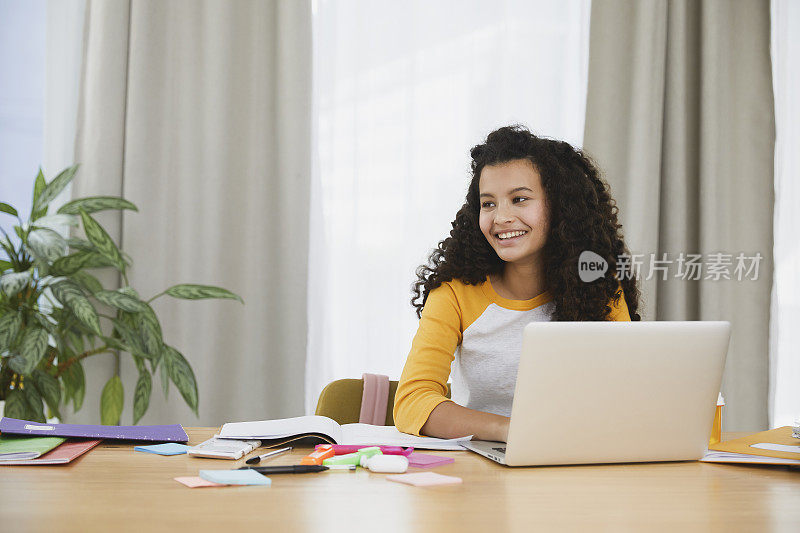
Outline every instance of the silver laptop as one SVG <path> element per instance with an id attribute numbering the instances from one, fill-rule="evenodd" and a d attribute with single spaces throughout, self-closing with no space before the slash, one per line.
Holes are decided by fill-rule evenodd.
<path id="1" fill-rule="evenodd" d="M 525 327 L 507 442 L 471 441 L 467 448 L 504 465 L 519 466 L 628 462 L 696 460 L 704 456 L 710 435 L 730 337 L 730 322 L 534 322 Z"/>

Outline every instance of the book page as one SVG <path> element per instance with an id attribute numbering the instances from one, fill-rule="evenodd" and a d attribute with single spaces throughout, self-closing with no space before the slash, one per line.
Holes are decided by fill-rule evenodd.
<path id="1" fill-rule="evenodd" d="M 230 423 L 224 424 L 219 434 L 219 438 L 252 439 L 274 439 L 309 433 L 320 433 L 329 436 L 339 444 L 342 436 L 341 426 L 333 420 L 325 416 L 310 415 L 283 419 Z"/>
<path id="2" fill-rule="evenodd" d="M 454 439 L 441 439 L 430 437 L 421 437 L 401 432 L 394 426 L 379 426 L 367 424 L 355 423 L 341 426 L 342 432 L 342 440 L 338 444 L 357 445 L 377 445 L 411 447 L 423 449 L 454 450 L 464 450 L 458 443 L 470 440 L 472 436 L 467 436 Z"/>

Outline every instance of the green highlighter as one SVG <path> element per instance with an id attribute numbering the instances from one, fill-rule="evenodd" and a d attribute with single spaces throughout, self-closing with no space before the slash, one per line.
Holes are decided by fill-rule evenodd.
<path id="1" fill-rule="evenodd" d="M 382 455 L 380 448 L 376 446 L 376 447 L 363 448 L 353 453 L 333 457 L 323 460 L 323 466 L 340 465 L 360 465 L 361 459 L 363 457 L 369 458 L 376 455 Z"/>

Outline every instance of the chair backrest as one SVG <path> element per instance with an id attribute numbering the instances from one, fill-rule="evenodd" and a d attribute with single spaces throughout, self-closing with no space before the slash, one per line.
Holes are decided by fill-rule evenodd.
<path id="1" fill-rule="evenodd" d="M 363 379 L 341 379 L 330 383 L 320 392 L 315 414 L 328 417 L 340 424 L 357 423 L 359 422 L 364 385 Z M 394 399 L 397 388 L 398 381 L 390 381 L 385 421 L 385 425 L 394 425 L 393 413 Z M 450 387 L 448 383 L 446 396 L 450 398 Z"/>

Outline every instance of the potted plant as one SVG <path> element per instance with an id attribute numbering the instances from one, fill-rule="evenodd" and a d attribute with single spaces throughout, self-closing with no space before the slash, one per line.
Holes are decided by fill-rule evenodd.
<path id="1" fill-rule="evenodd" d="M 84 364 L 88 358 L 102 353 L 131 354 L 139 373 L 133 396 L 133 422 L 137 424 L 149 406 L 153 378 L 158 372 L 165 396 L 171 380 L 194 412 L 198 413 L 198 392 L 193 370 L 182 354 L 163 340 L 159 320 L 150 303 L 164 295 L 184 299 L 229 298 L 243 302 L 239 296 L 219 287 L 190 284 L 175 285 L 148 299 L 142 298 L 128 283 L 126 271 L 131 264 L 130 258 L 122 252 L 92 215 L 101 210 L 138 210 L 134 204 L 120 197 L 91 197 L 72 200 L 52 214 L 48 214 L 49 204 L 75 176 L 77 165 L 64 170 L 48 184 L 40 171 L 35 181 L 31 216 L 24 223 L 15 207 L 0 202 L 0 211 L 17 219 L 16 242 L 4 231 L 0 245 L 6 257 L 0 257 L 0 400 L 5 400 L 5 416 L 44 422 L 47 408 L 50 415 L 60 417 L 59 407 L 72 401 L 75 411 L 81 408 L 85 393 Z M 101 423 L 118 425 L 123 408 L 124 390 L 119 375 L 114 375 L 104 386 L 100 401 Z M 106 290 L 91 271 L 110 267 L 118 271 L 125 286 L 115 290 Z M 65 238 L 57 229 L 82 225 L 84 236 Z"/>

